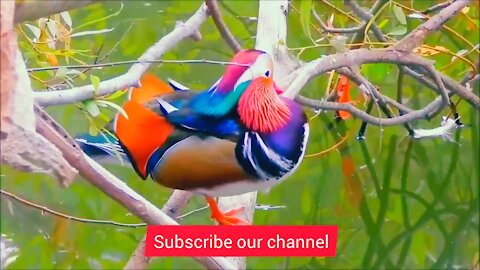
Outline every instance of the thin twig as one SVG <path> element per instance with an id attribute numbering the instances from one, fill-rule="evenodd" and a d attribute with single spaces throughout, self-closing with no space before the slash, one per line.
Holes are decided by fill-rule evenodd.
<path id="1" fill-rule="evenodd" d="M 216 26 L 222 37 L 232 49 L 235 53 L 239 52 L 242 48 L 242 47 L 235 38 L 225 23 L 223 19 L 219 8 L 216 0 L 206 0 L 205 2 L 208 8 L 208 10 Z"/>
<path id="2" fill-rule="evenodd" d="M 37 72 L 42 71 L 57 70 L 63 68 L 68 69 L 91 68 L 95 68 L 110 67 L 122 65 L 143 64 L 151 64 L 155 63 L 168 64 L 186 64 L 184 63 L 193 64 L 207 64 L 230 65 L 241 66 L 245 67 L 249 67 L 251 65 L 238 63 L 221 61 L 201 59 L 187 60 L 173 60 L 160 59 L 156 60 L 129 60 L 116 62 L 106 63 L 102 63 L 82 65 L 52 66 L 48 67 L 30 68 L 26 70 L 29 72 Z"/>
<path id="3" fill-rule="evenodd" d="M 446 7 L 450 5 L 452 3 L 449 1 L 441 3 L 437 4 L 436 4 L 420 12 L 425 15 L 430 13 L 435 12 Z"/>
<path id="4" fill-rule="evenodd" d="M 25 205 L 42 211 L 42 212 L 46 212 L 56 216 L 75 221 L 85 223 L 96 224 L 111 225 L 123 227 L 138 228 L 147 226 L 147 223 L 123 223 L 110 220 L 104 220 L 90 219 L 78 217 L 70 215 L 53 210 L 52 210 L 45 206 L 38 204 L 32 202 L 12 193 L 0 189 L 0 195 L 7 197 L 21 203 Z"/>
<path id="5" fill-rule="evenodd" d="M 357 108 L 349 103 L 340 103 L 324 101 L 320 101 L 307 98 L 299 95 L 294 99 L 301 104 L 315 109 L 330 110 L 338 111 L 340 110 L 349 112 L 363 121 L 373 125 L 382 126 L 390 126 L 403 124 L 409 122 L 420 119 L 426 119 L 426 115 L 434 111 L 437 107 L 441 105 L 441 99 L 435 101 L 426 106 L 421 109 L 413 111 L 404 115 L 393 118 L 386 119 L 372 116 L 364 111 Z"/>
<path id="6" fill-rule="evenodd" d="M 365 22 L 361 25 L 356 27 L 342 28 L 335 28 L 327 26 L 323 21 L 319 15 L 313 7 L 312 9 L 312 14 L 313 14 L 316 21 L 317 21 L 324 32 L 335 33 L 354 33 L 359 31 L 365 26 Z"/>

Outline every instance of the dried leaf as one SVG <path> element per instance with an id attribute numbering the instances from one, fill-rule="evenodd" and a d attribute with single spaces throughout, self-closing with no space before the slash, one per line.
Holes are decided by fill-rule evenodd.
<path id="1" fill-rule="evenodd" d="M 356 171 L 354 161 L 350 155 L 342 155 L 342 170 L 344 187 L 347 199 L 354 208 L 357 209 L 360 203 L 362 194 L 362 187 L 360 180 Z"/>
<path id="2" fill-rule="evenodd" d="M 47 27 L 50 33 L 50 36 L 54 39 L 56 39 L 58 37 L 58 33 L 57 22 L 53 20 L 48 20 L 47 23 Z"/>
<path id="3" fill-rule="evenodd" d="M 63 157 L 61 152 L 51 143 L 36 132 L 36 119 L 34 111 L 33 92 L 31 88 L 31 83 L 21 54 L 17 47 L 15 34 L 13 30 L 13 17 L 14 1 L 7 1 L 0 10 L 0 23 L 2 27 L 1 44 L 0 48 L 1 52 L 1 87 L 1 110 L 2 112 L 0 138 L 2 147 L 0 149 L 0 158 L 1 162 L 23 171 L 40 172 L 49 174 L 57 178 L 63 186 L 68 185 L 74 178 L 77 172 Z"/>
<path id="4" fill-rule="evenodd" d="M 58 22 L 57 21 L 58 40 L 65 43 L 69 43 L 71 39 L 70 31 L 62 24 Z"/>
<path id="5" fill-rule="evenodd" d="M 57 57 L 54 54 L 50 53 L 46 53 L 47 60 L 50 65 L 53 66 L 58 66 L 59 64 Z"/>
<path id="6" fill-rule="evenodd" d="M 69 26 L 70 30 L 72 27 L 72 20 L 70 16 L 68 11 L 63 11 L 65 12 L 61 12 L 60 14 L 65 23 Z"/>
<path id="7" fill-rule="evenodd" d="M 418 47 L 413 50 L 414 54 L 415 53 L 422 56 L 430 56 L 438 54 L 440 52 L 437 50 L 424 47 Z"/>
<path id="8" fill-rule="evenodd" d="M 341 103 L 349 103 L 350 101 L 350 83 L 348 77 L 341 75 L 336 89 L 338 97 L 338 102 Z M 341 119 L 345 120 L 349 118 L 351 116 L 350 112 L 346 111 L 338 111 L 338 113 Z"/>

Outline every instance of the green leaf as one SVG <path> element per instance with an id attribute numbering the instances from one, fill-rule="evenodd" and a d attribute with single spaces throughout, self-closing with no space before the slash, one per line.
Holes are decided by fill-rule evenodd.
<path id="1" fill-rule="evenodd" d="M 310 0 L 302 0 L 300 4 L 300 19 L 303 31 L 305 35 L 309 38 L 311 38 L 311 34 L 310 25 L 311 15 L 312 1 Z"/>
<path id="2" fill-rule="evenodd" d="M 426 250 L 425 239 L 425 235 L 424 231 L 418 231 L 413 234 L 412 241 L 412 253 L 415 258 L 417 262 L 417 265 L 423 268 L 425 265 L 425 261 L 427 253 Z"/>
<path id="3" fill-rule="evenodd" d="M 28 24 L 26 24 L 24 25 L 28 27 L 26 28 L 29 28 L 32 33 L 33 33 L 34 37 L 38 39 L 40 36 L 41 31 L 40 30 L 38 27 Z"/>
<path id="4" fill-rule="evenodd" d="M 97 100 L 96 102 L 100 104 L 106 105 L 111 107 L 115 109 L 120 113 L 127 119 L 128 119 L 128 116 L 125 110 L 120 106 L 112 102 L 104 100 Z"/>
<path id="5" fill-rule="evenodd" d="M 94 75 L 90 75 L 90 80 L 94 88 L 94 90 L 95 94 L 99 94 L 98 93 L 100 82 L 100 78 Z"/>
<path id="6" fill-rule="evenodd" d="M 106 97 L 103 98 L 106 99 L 110 100 L 118 98 L 122 96 L 126 93 L 128 92 L 124 90 L 119 90 Z"/>
<path id="7" fill-rule="evenodd" d="M 389 19 L 384 19 L 383 21 L 378 24 L 378 28 L 381 29 L 387 25 L 389 21 Z"/>
<path id="8" fill-rule="evenodd" d="M 91 116 L 96 117 L 99 115 L 100 115 L 100 110 L 97 104 L 92 100 L 86 100 L 88 101 L 84 101 L 84 106 L 85 104 L 86 109 L 89 113 Z"/>
<path id="9" fill-rule="evenodd" d="M 393 9 L 394 14 L 397 19 L 402 25 L 406 25 L 406 17 L 404 13 L 402 8 L 397 5 L 394 5 L 392 9 Z"/>
<path id="10" fill-rule="evenodd" d="M 407 27 L 403 25 L 399 25 L 401 26 L 397 26 L 395 29 L 388 33 L 386 34 L 389 35 L 398 36 L 403 35 L 407 33 Z"/>

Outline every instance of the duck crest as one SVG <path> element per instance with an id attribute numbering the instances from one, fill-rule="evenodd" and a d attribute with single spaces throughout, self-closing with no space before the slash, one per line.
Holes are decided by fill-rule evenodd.
<path id="1" fill-rule="evenodd" d="M 273 81 L 271 77 L 262 77 L 254 80 L 245 91 L 239 101 L 237 110 L 241 121 L 248 129 L 255 132 L 266 133 L 274 132 L 287 124 L 291 116 L 290 109 L 280 97 L 274 87 Z"/>

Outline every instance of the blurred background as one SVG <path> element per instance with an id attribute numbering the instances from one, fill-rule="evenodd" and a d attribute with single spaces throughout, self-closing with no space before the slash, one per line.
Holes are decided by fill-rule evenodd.
<path id="1" fill-rule="evenodd" d="M 479 247 L 479 112 L 463 101 L 457 106 L 465 128 L 453 130 L 453 142 L 437 138 L 421 140 L 410 140 L 404 126 L 386 127 L 367 126 L 364 142 L 355 139 L 362 121 L 352 118 L 337 122 L 335 112 L 317 114 L 309 108 L 305 109 L 311 118 L 311 135 L 306 157 L 299 169 L 289 180 L 274 188 L 267 194 L 259 193 L 258 203 L 286 207 L 267 211 L 257 210 L 253 222 L 259 225 L 293 225 L 330 224 L 340 226 L 336 258 L 247 258 L 247 269 L 348 269 L 371 268 L 434 269 L 478 269 Z M 1 239 L 10 239 L 12 245 L 18 248 L 6 269 L 105 269 L 122 268 L 145 233 L 145 229 L 80 223 L 54 216 L 1 197 Z M 54 55 L 60 65 L 66 64 L 66 58 L 56 50 L 62 49 L 70 53 L 69 64 L 92 63 L 101 56 L 109 54 L 102 62 L 135 60 L 151 45 L 174 28 L 176 21 L 188 19 L 201 5 L 201 1 L 123 1 L 108 1 L 69 12 L 73 29 L 86 23 L 78 32 L 95 30 L 99 33 L 77 36 L 58 44 Z M 75 216 L 128 223 L 141 222 L 118 204 L 80 178 L 67 188 L 60 188 L 54 180 L 40 173 L 22 173 L 1 165 L 1 188 L 52 209 Z M 479 3 L 473 0 L 472 5 L 447 23 L 454 32 L 443 29 L 429 36 L 424 44 L 441 47 L 454 54 L 460 54 L 471 62 L 478 62 Z M 288 46 L 292 55 L 306 62 L 336 51 L 330 46 L 311 47 L 314 43 L 327 44 L 313 19 L 309 39 L 302 27 L 304 20 L 300 1 L 293 1 L 288 18 Z M 197 42 L 188 38 L 164 55 L 164 59 L 207 59 L 228 61 L 233 54 L 209 18 L 201 27 L 202 39 Z M 244 48 L 254 48 L 258 5 L 257 1 L 221 1 L 220 6 L 226 23 Z M 224 66 L 203 64 L 158 64 L 149 71 L 164 79 L 170 77 L 194 89 L 203 90 L 217 80 L 224 70 Z M 86 109 L 86 103 L 48 108 L 49 112 L 73 135 L 86 132 L 97 132 L 117 112 L 113 109 L 100 107 L 103 117 L 93 119 Z M 392 39 L 401 39 L 404 33 L 392 6 L 403 6 L 408 33 L 421 22 L 407 9 L 424 10 L 440 1 L 392 1 L 376 20 Z M 160 208 L 172 192 L 150 180 L 142 181 L 132 169 L 108 164 L 108 169 Z M 396 98 L 398 71 L 397 66 L 388 64 L 370 64 L 362 66 L 362 74 L 379 87 L 383 94 Z M 325 22 L 334 13 L 334 27 L 355 26 L 354 15 L 338 0 L 309 2 Z M 51 56 L 38 54 L 28 41 L 36 38 L 31 26 L 39 27 L 37 21 L 19 26 L 18 32 L 27 67 L 55 65 Z M 411 78 L 405 77 L 402 88 L 406 105 L 417 109 L 432 101 L 436 94 Z M 472 69 L 466 62 L 455 60 L 451 54 L 440 52 L 428 56 L 443 73 L 459 81 Z M 74 86 L 91 84 L 90 74 L 103 80 L 117 76 L 127 71 L 128 65 L 89 70 L 85 78 L 80 76 L 71 81 Z M 202 267 L 190 258 L 159 258 L 150 263 L 150 269 L 196 269 Z M 324 74 L 309 82 L 302 92 L 304 96 L 319 99 L 325 96 L 329 74 Z M 64 76 L 51 71 L 34 73 L 33 89 L 45 89 L 52 79 Z M 207 211 L 200 211 L 181 220 L 184 224 L 213 224 Z M 446 110 L 430 121 L 414 121 L 413 128 L 435 128 L 450 111 Z M 203 197 L 194 197 L 185 212 L 205 206 Z M 360 92 L 352 82 L 351 99 L 360 98 Z M 110 101 L 121 104 L 125 96 L 113 96 Z M 361 6 L 370 7 L 374 1 L 358 1 Z M 367 106 L 360 100 L 356 105 L 363 110 Z M 374 107 L 371 114 L 380 115 L 378 108 Z M 471 87 L 479 94 L 478 82 Z"/>

